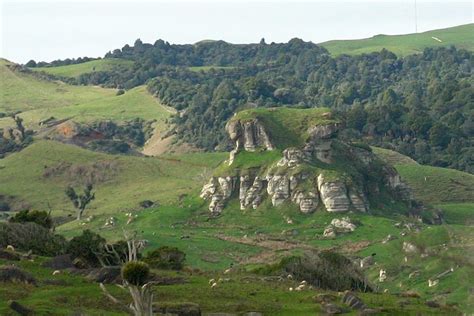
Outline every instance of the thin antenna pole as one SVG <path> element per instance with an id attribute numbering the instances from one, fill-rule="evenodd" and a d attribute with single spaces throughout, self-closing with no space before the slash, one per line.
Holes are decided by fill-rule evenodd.
<path id="1" fill-rule="evenodd" d="M 417 28 L 417 0 L 414 0 L 415 4 L 415 33 L 418 33 Z"/>

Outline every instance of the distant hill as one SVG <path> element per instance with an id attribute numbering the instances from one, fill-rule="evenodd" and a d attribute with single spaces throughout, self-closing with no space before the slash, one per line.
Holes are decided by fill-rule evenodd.
<path id="1" fill-rule="evenodd" d="M 389 50 L 400 56 L 405 56 L 410 54 L 422 52 L 424 48 L 431 47 L 438 47 L 454 45 L 459 48 L 463 48 L 471 51 L 474 50 L 474 24 L 469 24 L 449 28 L 436 30 L 416 34 L 396 35 L 377 35 L 371 38 L 354 40 L 333 40 L 319 44 L 324 47 L 333 55 L 338 55 L 345 54 L 354 55 L 379 51 L 384 48 Z"/>
<path id="2" fill-rule="evenodd" d="M 128 60 L 120 59 L 111 58 L 107 59 L 99 59 L 82 63 L 67 65 L 63 66 L 49 67 L 36 67 L 31 69 L 35 71 L 42 71 L 52 75 L 63 77 L 70 77 L 74 78 L 79 76 L 83 74 L 102 71 L 109 71 L 121 66 L 129 66 L 133 64 L 133 62 Z"/>

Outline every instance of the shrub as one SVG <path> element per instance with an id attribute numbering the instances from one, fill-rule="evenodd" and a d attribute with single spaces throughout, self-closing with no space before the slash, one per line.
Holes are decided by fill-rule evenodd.
<path id="1" fill-rule="evenodd" d="M 25 251 L 31 250 L 35 254 L 47 256 L 55 256 L 64 253 L 66 245 L 66 240 L 62 236 L 53 234 L 51 231 L 33 222 L 27 222 L 25 223 L 0 223 L 0 248 L 4 248 L 8 245 L 12 245 L 17 249 Z"/>
<path id="2" fill-rule="evenodd" d="M 152 251 L 148 253 L 144 260 L 147 263 L 153 268 L 168 269 L 178 270 L 182 269 L 186 257 L 185 253 L 174 247 L 163 246 L 159 248 Z"/>
<path id="3" fill-rule="evenodd" d="M 149 200 L 144 200 L 139 203 L 139 206 L 145 209 L 154 206 L 155 203 L 153 201 Z"/>
<path id="4" fill-rule="evenodd" d="M 122 269 L 122 278 L 129 283 L 133 285 L 140 286 L 146 283 L 150 276 L 150 271 L 149 266 L 145 262 L 137 261 L 132 261 L 125 264 Z"/>
<path id="5" fill-rule="evenodd" d="M 300 281 L 305 280 L 310 284 L 318 288 L 339 291 L 349 290 L 372 291 L 363 274 L 349 259 L 342 255 L 332 251 L 322 251 L 318 253 L 307 253 L 303 256 L 295 256 L 283 258 L 278 264 L 268 266 L 261 268 L 258 272 L 266 274 L 284 273 L 293 275 L 295 279 Z"/>
<path id="6" fill-rule="evenodd" d="M 71 239 L 67 247 L 66 252 L 71 255 L 73 259 L 79 258 L 83 260 L 91 266 L 99 266 L 100 262 L 98 256 L 98 255 L 103 254 L 106 241 L 103 237 L 89 230 L 84 230 L 80 236 L 77 236 Z"/>
<path id="7" fill-rule="evenodd" d="M 23 283 L 32 284 L 36 284 L 36 281 L 34 277 L 28 273 L 14 266 L 1 266 L 0 269 L 0 282 Z"/>
<path id="8" fill-rule="evenodd" d="M 14 217 L 10 218 L 10 222 L 15 223 L 21 223 L 32 222 L 44 227 L 48 229 L 52 228 L 53 224 L 53 222 L 51 216 L 45 211 L 34 211 L 24 210 L 17 213 L 16 213 Z"/>
<path id="9" fill-rule="evenodd" d="M 123 89 L 119 89 L 116 93 L 117 96 L 123 95 L 125 92 Z"/>

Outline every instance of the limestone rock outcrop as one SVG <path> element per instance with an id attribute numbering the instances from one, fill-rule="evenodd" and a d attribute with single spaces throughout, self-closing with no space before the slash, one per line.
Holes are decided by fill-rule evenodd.
<path id="1" fill-rule="evenodd" d="M 228 133 L 230 138 L 236 145 L 235 151 L 239 151 L 243 147 L 247 151 L 254 151 L 260 148 L 271 150 L 275 149 L 275 147 L 271 142 L 268 134 L 264 126 L 258 119 L 243 122 L 241 121 L 229 121 L 226 126 L 226 130 Z"/>
<path id="2" fill-rule="evenodd" d="M 390 199 L 402 199 L 408 201 L 412 198 L 410 189 L 402 180 L 394 168 L 381 162 L 367 146 L 353 144 L 342 141 L 337 137 L 339 124 L 331 120 L 326 121 L 316 120 L 315 126 L 303 125 L 308 121 L 304 117 L 301 125 L 297 127 L 298 134 L 291 134 L 288 139 L 296 139 L 295 144 L 299 147 L 282 147 L 281 139 L 286 127 L 281 125 L 276 140 L 271 138 L 273 131 L 262 122 L 267 122 L 268 116 L 264 121 L 258 117 L 248 119 L 247 115 L 245 120 L 231 119 L 225 127 L 234 146 L 227 163 L 226 171 L 220 171 L 218 176 L 212 177 L 202 189 L 200 197 L 209 201 L 209 210 L 214 214 L 220 214 L 230 198 L 238 197 L 241 210 L 256 209 L 267 197 L 276 208 L 284 203 L 295 203 L 302 213 L 312 213 L 319 209 L 324 209 L 329 212 L 368 212 L 370 194 L 385 194 Z M 247 168 L 242 166 L 242 160 L 236 168 L 232 165 L 235 158 L 242 151 L 254 152 L 253 161 Z M 260 165 L 255 163 L 262 151 L 271 151 L 276 150 L 282 154 L 281 159 L 275 160 L 274 155 L 266 156 Z M 331 235 L 338 230 L 332 225 L 326 234 Z M 275 129 L 275 120 L 270 126 Z M 288 130 L 289 134 L 296 130 Z M 269 110 L 274 114 L 274 110 Z"/>

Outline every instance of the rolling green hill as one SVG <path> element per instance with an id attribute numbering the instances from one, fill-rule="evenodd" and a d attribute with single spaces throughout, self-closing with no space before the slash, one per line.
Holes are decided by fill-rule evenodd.
<path id="1" fill-rule="evenodd" d="M 122 95 L 116 95 L 116 90 L 92 86 L 78 86 L 66 84 L 62 82 L 42 80 L 31 75 L 9 69 L 5 60 L 0 65 L 1 84 L 0 95 L 0 112 L 10 113 L 15 112 L 21 112 L 20 116 L 24 119 L 26 126 L 30 129 L 38 130 L 40 121 L 53 117 L 57 119 L 71 119 L 77 122 L 85 123 L 102 120 L 113 120 L 119 122 L 140 118 L 147 120 L 157 120 L 157 127 L 161 127 L 174 110 L 164 106 L 148 92 L 145 86 L 139 86 L 128 91 Z M 13 125 L 15 123 L 8 117 L 0 118 L 0 128 Z"/>
<path id="2" fill-rule="evenodd" d="M 324 47 L 333 55 L 338 55 L 345 54 L 354 55 L 379 51 L 384 48 L 389 50 L 400 56 L 405 56 L 410 54 L 422 52 L 426 47 L 436 47 L 453 45 L 459 48 L 463 48 L 469 50 L 474 50 L 474 38 L 472 35 L 474 32 L 474 24 L 469 24 L 449 28 L 430 31 L 416 34 L 396 35 L 377 35 L 371 38 L 355 40 L 334 40 L 319 44 Z"/>
<path id="3" fill-rule="evenodd" d="M 119 68 L 122 66 L 129 66 L 133 64 L 133 61 L 123 59 L 111 58 L 105 59 L 100 59 L 82 63 L 63 66 L 49 67 L 39 67 L 31 68 L 31 70 L 36 71 L 40 71 L 45 72 L 52 75 L 63 77 L 77 77 L 83 74 L 101 71 L 108 71 Z"/>
<path id="4" fill-rule="evenodd" d="M 105 97 L 110 97 L 115 95 L 116 91 L 113 89 L 104 89 L 99 87 L 85 86 L 74 86 L 65 84 L 61 82 L 40 80 L 34 76 L 10 70 L 7 66 L 10 63 L 2 59 L 0 62 L 0 112 L 13 112 L 58 107 L 72 105 L 76 105 L 101 99 Z"/>
<path id="5" fill-rule="evenodd" d="M 96 182 L 97 198 L 94 202 L 91 211 L 91 215 L 113 214 L 137 206 L 140 201 L 147 199 L 164 203 L 175 202 L 180 195 L 197 190 L 201 186 L 200 174 L 206 172 L 207 168 L 215 167 L 223 158 L 222 154 L 188 154 L 179 158 L 170 157 L 156 158 L 111 155 L 89 151 L 75 146 L 52 141 L 38 140 L 22 151 L 8 156 L 0 161 L 0 191 L 3 195 L 12 196 L 17 204 L 23 204 L 34 209 L 46 209 L 48 204 L 54 209 L 63 211 L 67 214 L 72 207 L 64 194 L 65 187 L 70 184 L 79 187 L 92 178 Z"/>

